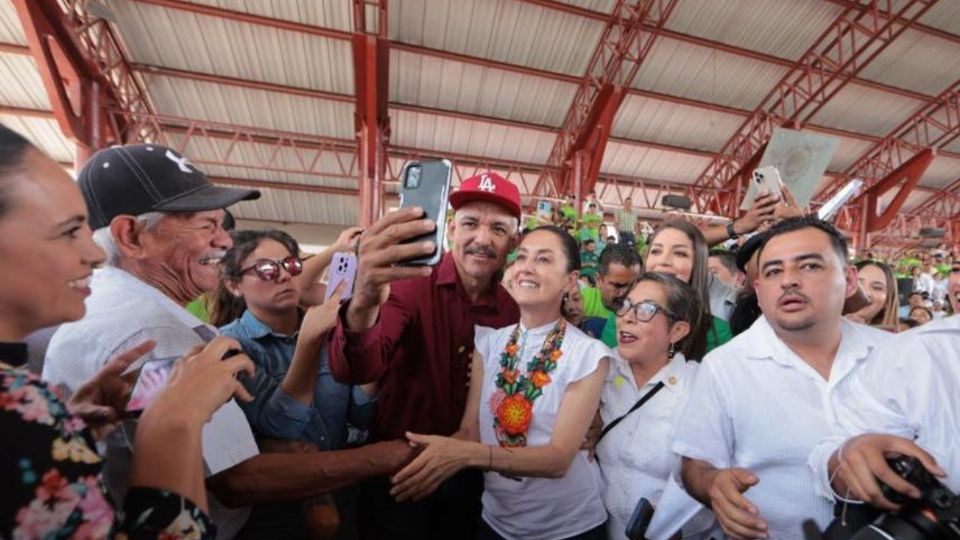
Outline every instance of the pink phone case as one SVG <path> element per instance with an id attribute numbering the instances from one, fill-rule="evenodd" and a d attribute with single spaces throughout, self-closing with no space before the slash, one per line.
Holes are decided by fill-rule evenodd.
<path id="1" fill-rule="evenodd" d="M 346 252 L 339 252 L 334 254 L 331 263 L 330 275 L 324 296 L 325 301 L 330 297 L 340 282 L 346 282 L 346 287 L 343 293 L 342 300 L 348 300 L 352 295 L 357 269 L 357 260 L 354 254 Z"/>

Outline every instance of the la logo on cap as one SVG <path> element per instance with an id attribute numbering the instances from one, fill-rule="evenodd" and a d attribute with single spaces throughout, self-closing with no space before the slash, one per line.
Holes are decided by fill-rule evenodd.
<path id="1" fill-rule="evenodd" d="M 479 190 L 487 192 L 493 192 L 497 189 L 493 182 L 487 174 L 482 175 L 480 183 L 478 187 Z"/>

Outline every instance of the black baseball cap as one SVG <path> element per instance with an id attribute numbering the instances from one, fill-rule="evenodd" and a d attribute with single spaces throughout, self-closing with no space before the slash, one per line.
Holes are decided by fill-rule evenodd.
<path id="1" fill-rule="evenodd" d="M 79 173 L 78 184 L 88 207 L 90 227 L 95 230 L 108 225 L 117 215 L 137 215 L 153 211 L 172 212 L 194 212 L 225 208 L 242 200 L 252 200 L 261 197 L 258 190 L 216 186 L 181 154 L 165 146 L 154 144 L 139 144 L 112 147 L 98 151 L 84 165 Z"/>
<path id="2" fill-rule="evenodd" d="M 736 250 L 736 264 L 740 271 L 746 272 L 746 267 L 751 257 L 763 243 L 767 236 L 767 232 L 761 232 L 750 237 Z"/>

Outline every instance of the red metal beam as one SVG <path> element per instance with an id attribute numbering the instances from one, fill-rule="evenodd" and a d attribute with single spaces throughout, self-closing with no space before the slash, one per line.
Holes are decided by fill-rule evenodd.
<path id="1" fill-rule="evenodd" d="M 905 162 L 881 180 L 866 190 L 849 205 L 854 208 L 862 205 L 861 218 L 862 222 L 858 228 L 854 229 L 859 235 L 857 245 L 866 245 L 867 234 L 880 231 L 888 226 L 899 212 L 913 188 L 917 185 L 920 179 L 933 160 L 934 154 L 932 150 L 926 149 Z M 877 212 L 879 199 L 887 192 L 895 188 L 899 190 L 881 214 Z"/>
<path id="2" fill-rule="evenodd" d="M 892 0 L 872 0 L 865 11 L 847 7 L 772 90 L 697 180 L 697 184 L 729 189 L 733 179 L 741 170 L 744 163 L 751 158 L 768 139 L 776 125 L 791 121 L 802 123 L 813 116 L 820 108 L 888 45 L 929 8 L 935 0 L 910 0 L 898 4 L 894 11 Z"/>
<path id="3" fill-rule="evenodd" d="M 14 4 L 36 61 L 62 131 L 78 143 L 77 156 L 78 167 L 93 151 L 123 138 L 124 124 L 108 124 L 105 108 L 111 107 L 148 113 L 152 110 L 146 96 L 134 78 L 120 46 L 107 23 L 87 13 L 85 0 L 16 0 Z"/>
<path id="4" fill-rule="evenodd" d="M 11 43 L 0 43 L 0 53 L 6 54 L 23 55 L 31 55 L 30 48 L 27 46 Z"/>
<path id="5" fill-rule="evenodd" d="M 379 218 L 383 210 L 381 199 L 382 184 L 386 177 L 387 150 L 390 128 L 390 120 L 388 114 L 389 41 L 387 37 L 387 11 L 386 0 L 376 2 L 376 20 L 368 20 L 366 14 L 368 2 L 361 0 L 354 0 L 354 18 L 355 32 L 352 38 L 355 89 L 357 94 L 355 119 L 360 170 L 360 187 L 359 192 L 361 226 L 368 227 Z"/>
<path id="6" fill-rule="evenodd" d="M 912 115 L 866 153 L 818 194 L 814 199 L 824 202 L 851 179 L 860 178 L 867 182 L 868 188 L 897 168 L 903 163 L 924 149 L 929 148 L 935 149 L 950 143 L 960 135 L 960 79 L 936 98 Z"/>
<path id="7" fill-rule="evenodd" d="M 642 26 L 649 20 L 656 29 L 662 28 L 676 5 L 676 0 L 641 0 L 633 2 L 618 0 L 594 50 L 583 78 L 579 81 L 578 88 L 547 162 L 549 168 L 561 171 L 552 181 L 559 193 L 565 193 L 575 177 L 578 185 L 575 195 L 578 203 L 584 195 L 593 189 L 616 112 L 625 94 L 625 89 L 629 88 L 657 37 L 657 31 L 646 31 Z M 572 162 L 576 153 L 576 172 Z"/>

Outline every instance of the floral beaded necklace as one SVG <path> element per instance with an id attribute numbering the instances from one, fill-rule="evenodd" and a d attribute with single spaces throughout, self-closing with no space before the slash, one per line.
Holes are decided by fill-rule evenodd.
<path id="1" fill-rule="evenodd" d="M 496 379 L 497 390 L 492 397 L 489 405 L 493 414 L 494 431 L 501 447 L 523 447 L 527 445 L 527 433 L 533 418 L 533 402 L 543 394 L 542 389 L 551 382 L 550 373 L 555 370 L 562 355 L 561 347 L 564 337 L 567 323 L 562 317 L 547 336 L 539 352 L 528 362 L 524 373 L 518 371 L 520 324 L 513 330 L 500 360 L 500 369 Z"/>

